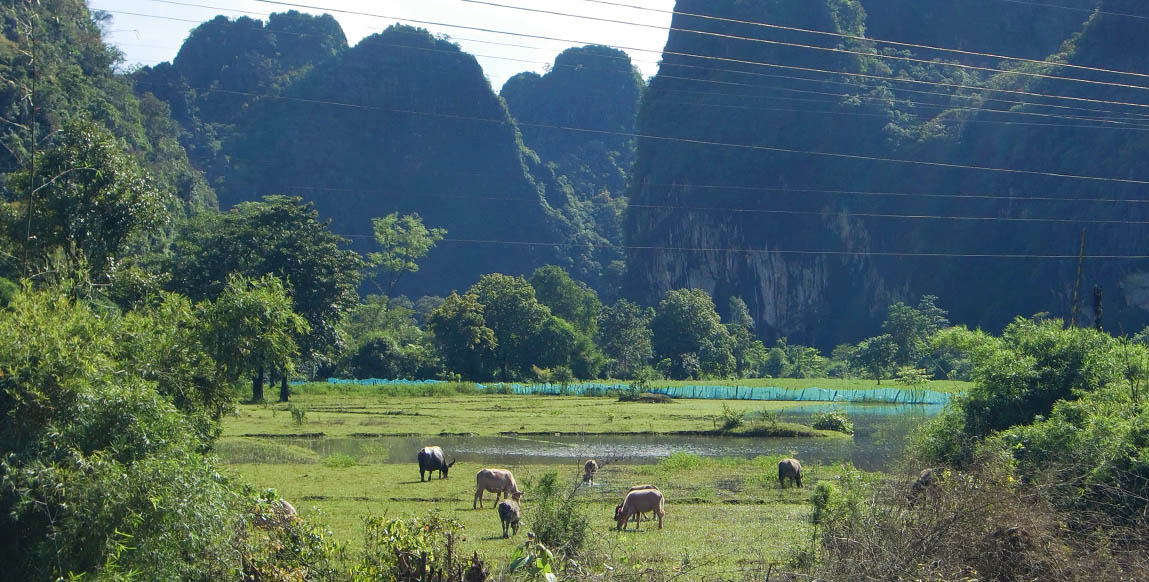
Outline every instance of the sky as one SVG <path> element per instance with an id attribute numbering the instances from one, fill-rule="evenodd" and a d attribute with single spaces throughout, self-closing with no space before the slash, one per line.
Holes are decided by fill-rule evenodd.
<path id="1" fill-rule="evenodd" d="M 594 43 L 625 49 L 645 78 L 654 75 L 667 35 L 675 0 L 612 0 L 616 3 L 656 10 L 642 10 L 587 0 L 488 0 L 495 4 L 639 23 L 647 26 L 610 23 L 455 0 L 87 0 L 91 9 L 109 12 L 114 19 L 106 27 L 107 39 L 125 54 L 124 68 L 156 64 L 173 59 L 192 28 L 221 14 L 233 18 L 245 16 L 266 20 L 268 13 L 294 10 L 316 14 L 329 13 L 339 21 L 351 45 L 397 22 L 425 28 L 436 34 L 446 35 L 477 58 L 496 92 L 509 77 L 524 71 L 543 73 L 563 49 Z M 559 40 L 531 38 L 520 35 L 548 37 Z"/>

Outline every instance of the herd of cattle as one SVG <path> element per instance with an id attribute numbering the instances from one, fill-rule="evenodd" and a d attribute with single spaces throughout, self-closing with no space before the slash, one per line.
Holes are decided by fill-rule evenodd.
<path id="1" fill-rule="evenodd" d="M 521 518 L 520 500 L 523 494 L 510 470 L 485 468 L 476 473 L 476 487 L 472 509 L 483 508 L 483 493 L 488 492 L 495 493 L 496 508 L 502 525 L 503 537 L 517 534 Z M 616 529 L 625 530 L 632 517 L 638 530 L 643 515 L 652 511 L 658 519 L 658 527 L 662 529 L 665 512 L 664 498 L 657 486 L 649 484 L 630 486 L 621 502 L 615 508 Z M 437 470 L 441 479 L 448 478 L 449 469 L 456 463 L 454 459 L 448 464 L 440 446 L 428 446 L 420 450 L 417 456 L 420 473 L 420 481 L 430 481 Z M 797 488 L 802 486 L 802 468 L 798 459 L 782 459 L 777 467 L 780 486 L 785 487 L 786 480 L 790 480 Z M 592 458 L 584 464 L 583 482 L 592 485 L 599 466 Z"/>

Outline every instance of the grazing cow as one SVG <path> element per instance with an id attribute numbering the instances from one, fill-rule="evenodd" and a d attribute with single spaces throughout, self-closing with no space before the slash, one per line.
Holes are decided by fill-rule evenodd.
<path id="1" fill-rule="evenodd" d="M 657 486 L 650 484 L 643 484 L 630 487 L 627 492 L 628 493 L 635 491 L 649 489 L 658 490 Z M 623 504 L 621 503 L 616 506 L 615 519 L 617 520 L 621 514 Z M 636 522 L 638 518 L 637 514 L 632 517 Z"/>
<path id="2" fill-rule="evenodd" d="M 442 449 L 438 446 L 429 446 L 420 450 L 417 456 L 420 470 L 420 481 L 423 482 L 424 478 L 424 473 L 427 473 L 427 481 L 432 480 L 434 471 L 439 471 L 441 479 L 447 478 L 450 467 L 456 462 L 454 458 L 450 463 L 446 463 Z"/>
<path id="3" fill-rule="evenodd" d="M 497 509 L 501 521 L 503 533 L 503 538 L 508 538 L 508 528 L 513 528 L 513 535 L 516 535 L 520 524 L 521 512 L 520 506 L 518 502 L 521 496 L 521 492 L 514 492 L 511 499 L 504 499 L 498 502 Z"/>
<path id="4" fill-rule="evenodd" d="M 584 469 L 583 482 L 593 485 L 593 479 L 598 469 L 598 463 L 593 459 L 589 459 L 584 465 Z"/>
<path id="5" fill-rule="evenodd" d="M 476 490 L 473 504 L 473 508 L 482 507 L 482 496 L 485 491 L 496 493 L 496 501 L 498 501 L 501 495 L 506 498 L 516 494 L 522 495 L 522 491 L 517 488 L 517 484 L 511 472 L 503 469 L 492 469 L 486 468 L 479 471 L 476 476 Z"/>
<path id="6" fill-rule="evenodd" d="M 781 487 L 785 489 L 785 479 L 789 478 L 798 488 L 802 487 L 802 468 L 800 463 L 797 459 L 787 458 L 780 461 L 778 467 L 778 477 Z"/>
<path id="7" fill-rule="evenodd" d="M 641 514 L 650 511 L 654 511 L 658 518 L 660 530 L 663 526 L 664 506 L 664 497 L 658 489 L 643 489 L 629 492 L 620 507 L 616 511 L 617 529 L 625 529 L 630 517 L 635 515 L 640 517 L 636 521 L 636 530 L 640 529 Z"/>

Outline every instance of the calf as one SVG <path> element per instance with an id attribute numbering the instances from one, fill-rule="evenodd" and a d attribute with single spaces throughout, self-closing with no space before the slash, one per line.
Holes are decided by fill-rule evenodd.
<path id="1" fill-rule="evenodd" d="M 643 489 L 629 492 L 621 505 L 616 511 L 617 529 L 625 529 L 631 515 L 636 515 L 640 516 L 636 523 L 636 530 L 640 529 L 641 514 L 648 511 L 654 511 L 658 518 L 660 530 L 663 526 L 664 506 L 664 497 L 658 489 Z"/>
<path id="2" fill-rule="evenodd" d="M 593 479 L 598 469 L 598 463 L 593 459 L 589 459 L 584 465 L 584 469 L 583 482 L 593 485 Z"/>
<path id="3" fill-rule="evenodd" d="M 482 507 L 482 496 L 485 491 L 496 493 L 496 501 L 502 496 L 509 497 L 517 493 L 521 496 L 522 492 L 517 488 L 517 484 L 511 472 L 507 470 L 486 468 L 479 471 L 476 476 L 476 490 L 473 504 L 473 508 Z"/>
<path id="4" fill-rule="evenodd" d="M 514 492 L 511 499 L 504 499 L 498 502 L 497 509 L 501 521 L 503 533 L 503 538 L 508 538 L 508 528 L 513 529 L 513 535 L 516 535 L 520 524 L 521 513 L 521 509 L 518 502 L 521 496 L 521 492 Z"/>
<path id="5" fill-rule="evenodd" d="M 444 454 L 442 450 L 439 446 L 429 446 L 420 450 L 417 456 L 420 470 L 420 479 L 422 483 L 424 479 L 424 473 L 427 473 L 427 480 L 430 481 L 433 477 L 433 471 L 439 470 L 441 479 L 447 478 L 450 467 L 455 463 L 454 458 L 450 463 L 446 463 Z"/>
<path id="6" fill-rule="evenodd" d="M 778 477 L 781 487 L 785 489 L 785 480 L 790 479 L 797 487 L 802 488 L 802 467 L 798 459 L 788 458 L 780 461 L 778 465 Z"/>

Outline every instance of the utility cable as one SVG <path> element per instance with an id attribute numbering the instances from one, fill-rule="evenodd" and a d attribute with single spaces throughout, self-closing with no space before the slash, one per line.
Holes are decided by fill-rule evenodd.
<path id="1" fill-rule="evenodd" d="M 983 58 L 987 58 L 1061 67 L 1094 72 L 1149 78 L 1149 74 L 1079 65 L 1057 61 L 1052 61 L 982 52 L 866 37 L 862 36 L 745 20 L 681 11 L 639 6 L 608 0 L 582 0 L 583 2 L 628 8 L 637 10 L 685 16 L 708 20 L 761 27 L 771 29 L 833 37 L 864 42 L 869 42 L 909 48 L 930 50 Z M 1030 4 L 1092 13 L 1094 10 L 1034 3 L 1015 0 L 999 0 L 1019 4 Z M 1125 14 L 1097 11 L 1102 14 L 1148 19 L 1148 17 Z"/>
<path id="2" fill-rule="evenodd" d="M 1119 83 L 1039 73 L 941 61 L 908 56 L 883 54 L 879 52 L 855 50 L 749 37 L 699 30 L 664 26 L 613 19 L 504 4 L 482 0 L 458 0 L 460 2 L 562 17 L 572 18 L 612 24 L 616 24 L 694 34 L 729 40 L 734 40 L 841 54 L 849 54 L 873 58 L 957 68 L 1000 74 L 1016 75 L 1037 78 L 1145 91 L 1149 91 L 1149 87 L 1124 83 Z M 1125 73 L 1126 74 L 1149 78 L 1149 74 Z M 1045 63 L 1045 66 L 1058 66 L 1054 63 Z"/>
<path id="3" fill-rule="evenodd" d="M 617 49 L 708 60 L 772 68 L 877 80 L 887 82 L 916 84 L 984 92 L 1002 93 L 1050 99 L 1060 99 L 1079 102 L 1140 108 L 1149 108 L 1149 104 L 1145 104 L 1059 95 L 1055 95 L 1011 89 L 994 88 L 868 74 L 786 65 L 755 61 L 641 48 L 622 45 L 610 45 Z M 319 10 L 385 19 L 392 19 L 426 25 L 439 26 L 497 34 L 576 44 L 587 44 L 582 41 L 539 35 L 414 19 L 406 19 L 376 14 L 273 0 L 254 0 L 260 2 L 306 9 Z M 107 12 L 188 22 L 201 22 L 193 20 L 113 10 Z M 1031 106 L 1069 108 L 1069 106 L 1018 101 Z M 675 63 L 667 63 L 663 60 L 663 66 L 692 66 Z M 1141 115 L 1128 112 L 1109 112 L 1114 114 Z M 907 89 L 891 87 L 891 90 L 909 91 Z"/>

